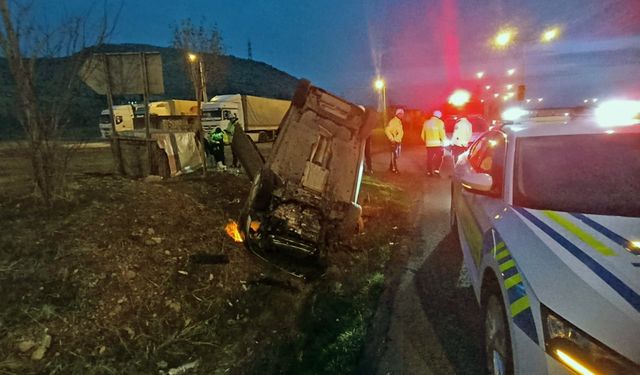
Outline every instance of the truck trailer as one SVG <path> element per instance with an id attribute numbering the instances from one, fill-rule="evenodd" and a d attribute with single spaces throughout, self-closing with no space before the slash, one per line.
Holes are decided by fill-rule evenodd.
<path id="1" fill-rule="evenodd" d="M 274 140 L 280 124 L 291 104 L 291 101 L 254 96 L 237 94 L 232 94 L 228 95 L 218 95 L 214 97 L 208 102 L 203 105 L 202 125 L 206 133 L 218 127 L 225 130 L 231 118 L 236 115 L 243 131 L 255 142 L 269 142 Z"/>
<path id="2" fill-rule="evenodd" d="M 149 103 L 150 123 L 152 129 L 190 131 L 197 131 L 197 101 L 186 100 L 170 99 L 171 100 L 157 101 Z M 145 108 L 143 105 L 136 108 L 135 112 L 134 127 L 135 130 L 141 130 L 145 128 L 144 122 Z"/>

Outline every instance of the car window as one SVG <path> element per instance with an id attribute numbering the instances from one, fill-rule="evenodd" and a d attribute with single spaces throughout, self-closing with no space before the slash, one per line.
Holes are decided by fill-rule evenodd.
<path id="1" fill-rule="evenodd" d="M 514 173 L 514 205 L 528 208 L 580 213 L 621 216 L 640 216 L 640 176 L 640 134 L 619 134 L 598 134 L 533 137 L 519 139 L 516 143 Z"/>
<path id="2" fill-rule="evenodd" d="M 469 148 L 469 157 L 468 157 L 470 164 L 473 159 L 474 161 L 476 157 L 477 159 L 477 154 L 481 144 L 485 139 L 487 137 L 481 137 L 479 138 L 473 142 Z"/>
<path id="3" fill-rule="evenodd" d="M 218 108 L 214 109 L 203 110 L 203 118 L 215 120 L 221 120 L 222 118 L 222 110 Z"/>
<path id="4" fill-rule="evenodd" d="M 491 131 L 480 138 L 471 147 L 469 155 L 469 162 L 476 172 L 482 173 L 486 173 L 492 176 L 493 182 L 493 186 L 489 194 L 497 196 L 502 195 L 502 188 L 504 179 L 505 147 L 505 137 L 503 133 L 495 131 Z"/>

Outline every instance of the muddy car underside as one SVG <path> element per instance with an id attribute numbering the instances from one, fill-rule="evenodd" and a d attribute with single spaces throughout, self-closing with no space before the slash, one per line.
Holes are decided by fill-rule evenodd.
<path id="1" fill-rule="evenodd" d="M 357 201 L 362 173 L 362 164 L 364 141 L 375 124 L 376 114 L 341 99 L 303 81 L 298 88 L 292 101 L 292 105 L 282 121 L 277 139 L 267 161 L 263 163 L 255 147 L 248 138 L 239 131 L 234 137 L 233 147 L 253 181 L 253 185 L 240 220 L 240 228 L 244 235 L 247 247 L 260 256 L 272 260 L 298 261 L 303 264 L 317 263 L 330 244 L 356 233 L 361 211 Z"/>

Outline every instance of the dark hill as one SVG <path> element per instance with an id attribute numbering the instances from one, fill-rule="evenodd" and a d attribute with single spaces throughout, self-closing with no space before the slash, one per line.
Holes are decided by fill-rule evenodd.
<path id="1" fill-rule="evenodd" d="M 292 98 L 298 79 L 265 63 L 225 55 L 217 57 L 215 72 L 210 73 L 207 82 L 207 90 L 209 97 L 219 94 L 239 93 L 285 99 Z M 165 94 L 161 96 L 153 96 L 152 100 L 175 98 L 193 100 L 194 96 L 193 86 L 186 76 L 182 52 L 173 48 L 151 46 L 149 45 L 124 44 L 122 45 L 104 45 L 99 48 L 97 52 L 160 52 L 163 62 Z M 95 137 L 99 135 L 97 123 L 100 111 L 106 107 L 106 97 L 98 95 L 83 84 L 74 97 L 70 114 L 72 119 L 69 134 L 73 136 L 88 137 Z M 16 138 L 22 134 L 14 115 L 15 100 L 12 78 L 9 73 L 6 61 L 0 57 L 0 139 Z M 40 70 L 53 74 L 63 59 L 42 60 Z M 116 103 L 139 99 L 134 97 L 115 97 Z M 52 92 L 56 90 L 47 90 L 46 78 L 42 78 L 42 92 Z"/>

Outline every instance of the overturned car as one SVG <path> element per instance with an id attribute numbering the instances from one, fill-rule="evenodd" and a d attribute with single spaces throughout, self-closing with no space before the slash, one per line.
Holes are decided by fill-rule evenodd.
<path id="1" fill-rule="evenodd" d="M 320 265 L 324 263 L 329 245 L 353 235 L 357 230 L 362 208 L 357 203 L 363 169 L 364 142 L 375 125 L 377 116 L 375 111 L 365 110 L 314 86 L 307 81 L 301 81 L 292 100 L 292 104 L 281 123 L 276 141 L 266 163 L 250 139 L 237 126 L 232 147 L 253 183 L 239 222 L 240 231 L 249 250 L 261 257 L 277 264 Z"/>

